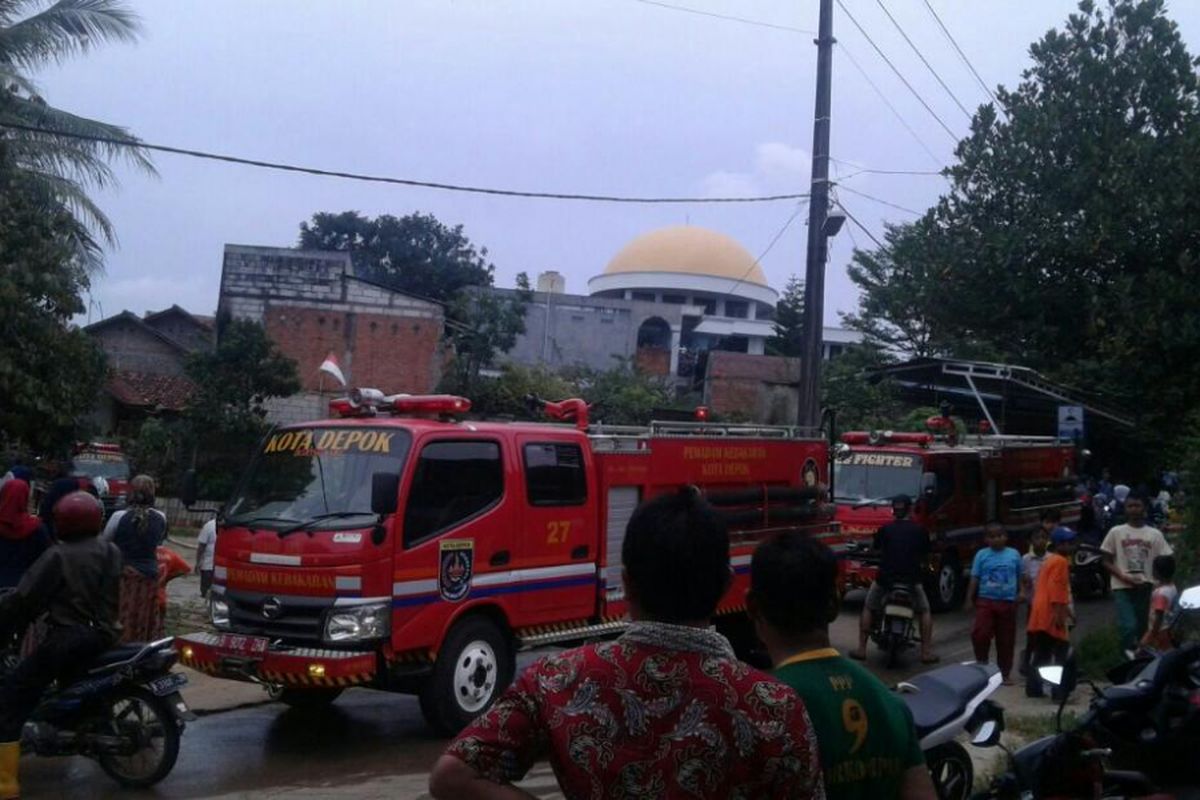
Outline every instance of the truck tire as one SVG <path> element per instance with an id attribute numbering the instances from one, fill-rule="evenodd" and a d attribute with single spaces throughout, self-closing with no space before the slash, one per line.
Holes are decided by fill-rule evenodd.
<path id="1" fill-rule="evenodd" d="M 278 693 L 276 699 L 292 708 L 300 710 L 312 710 L 325 708 L 333 704 L 343 692 L 343 688 L 296 689 L 290 688 L 283 688 Z"/>
<path id="2" fill-rule="evenodd" d="M 951 611 L 958 608 L 962 603 L 965 596 L 965 584 L 957 557 L 951 554 L 942 555 L 938 569 L 926 585 L 926 593 L 932 611 L 937 612 Z"/>
<path id="3" fill-rule="evenodd" d="M 419 693 L 420 706 L 427 723 L 440 734 L 451 737 L 491 706 L 499 695 L 512 681 L 515 669 L 515 657 L 509 637 L 490 620 L 481 616 L 470 616 L 457 623 L 451 630 L 438 653 L 432 675 L 424 681 Z"/>

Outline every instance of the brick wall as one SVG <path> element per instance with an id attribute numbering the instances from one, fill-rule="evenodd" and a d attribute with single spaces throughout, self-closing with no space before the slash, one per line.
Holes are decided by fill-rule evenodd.
<path id="1" fill-rule="evenodd" d="M 636 366 L 643 372 L 650 375 L 663 376 L 670 375 L 671 350 L 665 348 L 651 347 L 640 347 L 636 352 Z"/>
<path id="2" fill-rule="evenodd" d="M 773 424 L 794 424 L 797 412 L 800 359 L 714 351 L 709 351 L 705 377 L 704 402 L 717 414 L 734 414 L 749 417 L 754 421 Z"/>
<path id="3" fill-rule="evenodd" d="M 271 403 L 271 418 L 277 422 L 312 418 L 318 406 L 323 417 L 326 399 L 316 397 L 323 384 L 317 368 L 329 353 L 335 353 L 351 386 L 370 386 L 388 392 L 424 393 L 432 391 L 440 379 L 444 357 L 442 345 L 443 307 L 354 277 L 349 254 L 300 251 L 292 249 L 226 245 L 221 283 L 220 310 L 234 317 L 258 320 L 283 352 L 297 361 L 304 390 L 299 396 Z M 338 388 L 326 377 L 323 387 L 328 394 Z"/>

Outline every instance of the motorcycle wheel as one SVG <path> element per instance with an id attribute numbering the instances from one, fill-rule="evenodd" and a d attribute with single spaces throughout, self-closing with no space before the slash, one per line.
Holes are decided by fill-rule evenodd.
<path id="1" fill-rule="evenodd" d="M 955 741 L 937 746 L 925 753 L 927 766 L 933 781 L 939 800 L 966 800 L 971 797 L 974 779 L 973 765 L 969 754 L 963 746 Z"/>
<path id="2" fill-rule="evenodd" d="M 136 750 L 130 754 L 100 753 L 97 760 L 105 773 L 126 787 L 141 788 L 152 786 L 167 776 L 173 768 L 178 757 L 181 735 L 181 727 L 165 700 L 141 689 L 132 689 L 117 695 L 111 702 L 103 732 L 131 737 L 138 745 Z"/>
<path id="3" fill-rule="evenodd" d="M 886 649 L 886 663 L 885 665 L 887 669 L 895 669 L 899 662 L 900 654 L 904 646 L 904 641 L 899 637 L 894 635 L 889 638 Z"/>

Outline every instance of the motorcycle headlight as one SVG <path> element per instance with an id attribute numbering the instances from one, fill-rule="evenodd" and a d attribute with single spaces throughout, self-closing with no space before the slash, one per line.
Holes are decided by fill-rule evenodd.
<path id="1" fill-rule="evenodd" d="M 390 634 L 391 609 L 388 603 L 382 603 L 335 608 L 326 616 L 323 637 L 327 642 L 357 642 L 387 638 Z"/>
<path id="2" fill-rule="evenodd" d="M 213 625 L 218 628 L 228 628 L 230 624 L 228 603 L 224 598 L 214 595 L 210 598 L 210 618 Z"/>

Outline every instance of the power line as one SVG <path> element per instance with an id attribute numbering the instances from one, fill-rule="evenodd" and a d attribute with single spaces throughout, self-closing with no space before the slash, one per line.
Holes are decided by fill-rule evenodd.
<path id="1" fill-rule="evenodd" d="M 850 221 L 866 234 L 879 249 L 884 249 L 885 245 L 843 205 L 840 206 L 842 210 Z"/>
<path id="2" fill-rule="evenodd" d="M 816 35 L 815 31 L 803 29 L 736 16 L 723 14 L 651 0 L 634 0 L 637 2 L 662 8 L 696 15 L 736 22 L 748 25 L 797 33 Z"/>
<path id="3" fill-rule="evenodd" d="M 838 44 L 842 52 L 856 69 L 885 105 L 892 113 L 900 123 L 936 164 L 943 164 L 916 131 L 912 128 L 887 96 L 873 80 L 864 68 L 844 45 L 839 42 Z"/>
<path id="4" fill-rule="evenodd" d="M 849 11 L 841 0 L 837 0 L 838 5 L 846 16 L 854 25 L 877 53 L 887 64 L 920 103 L 939 124 L 951 138 L 957 141 L 957 136 L 904 76 L 890 59 L 884 53 Z"/>
<path id="5" fill-rule="evenodd" d="M 354 173 L 266 161 L 111 137 L 97 136 L 8 122 L 0 122 L 0 128 L 25 131 L 72 139 L 153 151 L 274 170 L 367 182 L 380 183 L 475 194 L 527 198 L 636 204 L 671 204 L 688 203 L 709 204 L 758 203 L 804 199 L 808 194 L 788 194 L 742 197 L 645 197 L 528 191 L 474 186 Z"/>
<path id="6" fill-rule="evenodd" d="M 875 0 L 881 9 L 925 66 L 954 102 L 970 120 L 972 115 L 952 91 L 891 13 L 882 0 Z"/>
<path id="7" fill-rule="evenodd" d="M 840 188 L 846 191 L 872 201 L 919 217 L 924 213 L 891 202 L 860 191 L 847 186 L 842 185 Z"/>
<path id="8" fill-rule="evenodd" d="M 995 104 L 998 109 L 1007 116 L 1007 111 L 973 65 L 928 0 L 924 0 L 924 4 L 937 23 L 944 35 L 987 95 Z"/>
<path id="9" fill-rule="evenodd" d="M 842 165 L 856 168 L 856 171 L 847 175 L 842 179 L 848 179 L 857 175 L 864 174 L 893 175 L 926 176 L 933 176 L 946 177 L 942 171 L 930 170 L 894 170 L 870 168 L 862 167 L 858 164 L 851 161 L 835 158 L 831 156 L 830 161 L 842 164 Z"/>
<path id="10" fill-rule="evenodd" d="M 755 267 L 761 265 L 761 261 L 767 256 L 807 205 L 807 202 L 800 202 L 792 213 L 777 232 L 766 247 L 754 261 L 725 293 L 729 294 L 741 284 Z"/>

